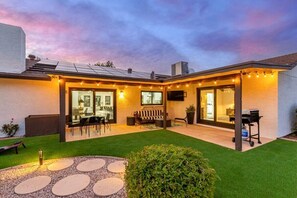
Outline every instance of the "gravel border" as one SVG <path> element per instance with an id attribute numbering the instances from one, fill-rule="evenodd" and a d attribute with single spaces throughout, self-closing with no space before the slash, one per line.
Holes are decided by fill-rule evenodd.
<path id="1" fill-rule="evenodd" d="M 71 197 L 75 198 L 82 197 L 98 197 L 93 191 L 93 187 L 97 181 L 105 178 L 114 177 L 124 180 L 124 173 L 112 173 L 107 170 L 107 166 L 111 163 L 120 160 L 126 160 L 122 158 L 106 156 L 83 156 L 79 157 L 71 157 L 74 161 L 73 165 L 65 169 L 58 171 L 49 171 L 46 166 L 60 159 L 50 160 L 44 161 L 44 165 L 40 166 L 36 163 L 31 163 L 8 168 L 0 170 L 0 193 L 1 197 L 9 198 L 22 197 L 47 197 L 45 198 L 60 197 L 54 195 L 51 191 L 54 184 L 67 176 L 75 174 L 84 174 L 88 175 L 91 179 L 90 184 L 83 190 L 75 194 L 70 195 L 64 197 Z M 14 192 L 14 188 L 23 181 L 36 176 L 41 176 L 43 175 L 50 176 L 52 180 L 49 185 L 42 189 L 36 192 L 30 194 L 24 195 L 19 195 Z M 88 172 L 82 172 L 77 170 L 76 167 L 80 162 L 90 159 L 94 159 L 96 158 L 104 159 L 106 162 L 104 166 L 100 169 Z M 126 198 L 127 196 L 126 191 L 125 193 L 125 187 L 115 194 L 108 196 L 104 196 L 107 198 Z"/>

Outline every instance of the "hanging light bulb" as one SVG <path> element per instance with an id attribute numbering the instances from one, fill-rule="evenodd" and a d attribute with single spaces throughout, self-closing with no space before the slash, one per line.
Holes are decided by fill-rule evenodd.
<path id="1" fill-rule="evenodd" d="M 113 86 L 114 87 L 117 85 L 114 83 Z"/>
<path id="2" fill-rule="evenodd" d="M 214 81 L 215 86 L 217 83 L 217 81 Z"/>
<path id="3" fill-rule="evenodd" d="M 251 78 L 251 73 L 248 73 L 248 78 Z"/>
<path id="4" fill-rule="evenodd" d="M 81 81 L 80 85 L 83 85 L 83 81 Z"/>
<path id="5" fill-rule="evenodd" d="M 128 88 L 128 85 L 125 85 L 125 88 Z"/>
<path id="6" fill-rule="evenodd" d="M 265 71 L 264 74 L 265 79 L 267 76 Z"/>
<path id="7" fill-rule="evenodd" d="M 180 86 L 181 85 L 176 85 L 176 88 L 179 88 Z"/>
<path id="8" fill-rule="evenodd" d="M 187 82 L 186 87 L 189 87 L 189 84 Z"/>
<path id="9" fill-rule="evenodd" d="M 259 75 L 257 71 L 256 73 L 256 77 L 259 78 Z"/>
<path id="10" fill-rule="evenodd" d="M 271 77 L 275 76 L 274 75 L 273 71 L 272 73 L 271 71 Z"/>
<path id="11" fill-rule="evenodd" d="M 233 77 L 232 82 L 235 82 L 235 79 Z"/>
<path id="12" fill-rule="evenodd" d="M 150 86 L 150 90 L 151 89 L 154 87 Z"/>
<path id="13" fill-rule="evenodd" d="M 203 83 L 198 83 L 199 86 L 203 85 L 201 84 Z"/>
<path id="14" fill-rule="evenodd" d="M 140 85 L 138 87 L 140 90 L 142 86 Z"/>
<path id="15" fill-rule="evenodd" d="M 95 84 L 98 86 L 101 84 L 98 82 Z"/>
<path id="16" fill-rule="evenodd" d="M 160 86 L 160 89 L 163 90 L 163 86 Z"/>

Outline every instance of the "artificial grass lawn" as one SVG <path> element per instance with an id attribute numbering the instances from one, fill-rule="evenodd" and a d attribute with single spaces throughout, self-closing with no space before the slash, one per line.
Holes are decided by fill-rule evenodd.
<path id="1" fill-rule="evenodd" d="M 191 147 L 202 152 L 205 157 L 209 159 L 210 164 L 217 172 L 220 178 L 216 183 L 215 197 L 283 197 L 287 198 L 292 197 L 297 197 L 297 143 L 283 140 L 277 140 L 252 150 L 243 153 L 222 147 L 169 131 L 163 130 L 137 133 L 124 135 L 64 143 L 59 143 L 59 139 L 58 135 L 43 136 L 23 139 L 27 147 L 26 149 L 20 147 L 18 155 L 14 154 L 13 150 L 0 154 L 0 168 L 3 168 L 29 162 L 38 161 L 37 154 L 40 148 L 44 151 L 45 159 L 60 158 L 65 157 L 87 155 L 103 155 L 124 157 L 132 151 L 140 150 L 144 146 L 154 144 L 172 144 L 180 146 Z M 18 140 L 4 140 L 0 141 L 0 146 L 7 145 Z"/>

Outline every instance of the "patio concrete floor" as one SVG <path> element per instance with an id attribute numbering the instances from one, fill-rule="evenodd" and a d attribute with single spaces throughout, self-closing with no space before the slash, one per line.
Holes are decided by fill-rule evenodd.
<path id="1" fill-rule="evenodd" d="M 232 137 L 234 137 L 234 130 L 214 127 L 202 125 L 186 125 L 181 122 L 177 122 L 171 127 L 166 128 L 171 131 L 195 138 L 201 140 L 222 146 L 231 149 L 235 149 L 235 145 L 232 141 Z M 101 130 L 101 133 L 97 133 L 94 127 L 90 127 L 90 135 L 83 130 L 83 136 L 78 128 L 74 128 L 74 133 L 72 136 L 70 129 L 66 129 L 66 142 L 80 140 L 104 137 L 118 135 L 133 133 L 138 132 L 142 132 L 162 129 L 153 125 L 143 126 L 131 126 L 115 124 L 111 124 L 111 129 L 106 128 L 104 133 L 103 127 Z M 261 137 L 262 144 L 258 144 L 257 140 L 253 139 L 254 143 L 254 147 L 251 147 L 247 141 L 243 141 L 242 146 L 242 150 L 245 151 L 256 148 L 269 142 L 273 141 L 273 139 L 265 138 Z"/>
<path id="2" fill-rule="evenodd" d="M 167 129 L 187 136 L 188 136 L 208 142 L 232 149 L 235 149 L 235 144 L 231 141 L 234 136 L 234 130 L 214 127 L 201 125 L 186 125 L 188 126 L 183 125 L 182 127 L 176 126 Z M 269 142 L 273 141 L 273 139 L 271 139 L 260 137 L 262 144 L 258 144 L 257 140 L 253 139 L 254 143 L 255 143 L 253 147 L 249 146 L 249 142 L 243 141 L 242 144 L 242 151 L 246 151 L 251 149 L 256 148 Z"/>

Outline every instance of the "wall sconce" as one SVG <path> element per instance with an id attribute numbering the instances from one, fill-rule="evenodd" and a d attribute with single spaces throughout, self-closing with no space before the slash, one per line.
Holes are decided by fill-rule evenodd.
<path id="1" fill-rule="evenodd" d="M 40 149 L 38 153 L 39 159 L 39 165 L 43 165 L 43 151 Z"/>
<path id="2" fill-rule="evenodd" d="M 124 98 L 124 92 L 122 91 L 121 90 L 119 96 L 121 99 Z"/>

